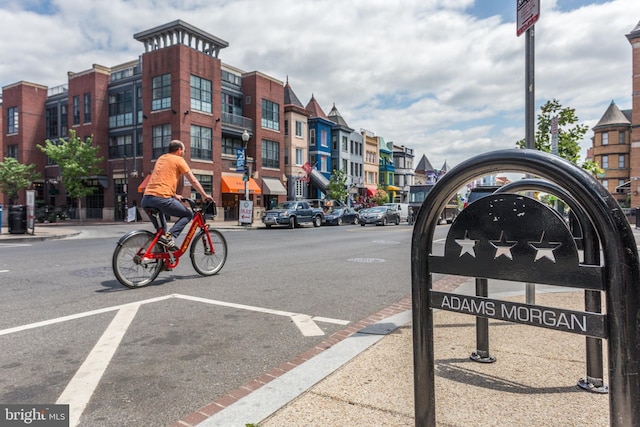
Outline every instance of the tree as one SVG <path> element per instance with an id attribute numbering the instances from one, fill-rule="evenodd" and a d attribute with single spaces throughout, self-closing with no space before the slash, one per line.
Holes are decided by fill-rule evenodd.
<path id="1" fill-rule="evenodd" d="M 76 136 L 75 130 L 70 130 L 68 140 L 57 140 L 55 143 L 47 139 L 44 146 L 38 144 L 38 148 L 44 152 L 49 158 L 59 166 L 62 182 L 68 196 L 77 199 L 78 212 L 81 212 L 81 199 L 93 193 L 95 188 L 87 184 L 87 178 L 102 173 L 98 165 L 104 159 L 98 156 L 99 147 L 94 147 L 92 144 L 93 137 L 87 137 L 85 141 Z"/>
<path id="2" fill-rule="evenodd" d="M 0 162 L 0 191 L 8 197 L 10 206 L 17 202 L 21 191 L 29 188 L 33 181 L 40 178 L 40 174 L 34 170 L 36 165 L 32 164 L 28 165 L 21 164 L 14 158 L 6 157 L 3 162 Z"/>
<path id="3" fill-rule="evenodd" d="M 341 202 L 345 201 L 348 194 L 346 183 L 347 177 L 344 171 L 340 169 L 334 169 L 327 186 L 327 197 L 330 199 L 336 200 Z"/>
<path id="4" fill-rule="evenodd" d="M 389 202 L 389 197 L 387 192 L 380 186 L 379 185 L 376 192 L 371 198 L 374 203 L 378 205 L 382 205 Z"/>
<path id="5" fill-rule="evenodd" d="M 588 126 L 578 124 L 579 120 L 575 113 L 575 109 L 568 107 L 562 107 L 558 99 L 554 99 L 546 102 L 541 108 L 541 112 L 538 116 L 538 125 L 535 137 L 535 147 L 537 150 L 550 153 L 552 136 L 551 132 L 552 118 L 557 115 L 558 125 L 558 155 L 578 165 L 580 158 L 580 142 L 588 130 Z M 595 161 L 588 160 L 583 162 L 580 166 L 584 169 L 594 174 L 602 173 L 602 171 Z M 516 146 L 520 148 L 526 148 L 526 141 L 523 139 L 516 142 Z"/>

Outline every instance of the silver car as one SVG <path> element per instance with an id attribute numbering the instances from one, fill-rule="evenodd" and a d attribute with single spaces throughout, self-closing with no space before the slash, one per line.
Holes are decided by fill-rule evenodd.
<path id="1" fill-rule="evenodd" d="M 399 225 L 400 221 L 400 216 L 397 210 L 390 206 L 378 206 L 364 209 L 359 212 L 359 214 L 361 227 L 367 224 L 386 225 L 391 223 Z"/>

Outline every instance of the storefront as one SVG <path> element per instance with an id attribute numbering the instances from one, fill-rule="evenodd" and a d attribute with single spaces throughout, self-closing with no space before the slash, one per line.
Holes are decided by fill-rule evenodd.
<path id="1" fill-rule="evenodd" d="M 274 207 L 278 204 L 278 196 L 287 196 L 287 191 L 283 185 L 278 179 L 274 178 L 264 177 L 263 180 L 263 186 L 262 191 L 264 199 L 264 205 L 266 209 L 270 209 Z"/>
<path id="2" fill-rule="evenodd" d="M 239 201 L 245 199 L 246 188 L 246 183 L 243 179 L 242 174 L 236 175 L 227 175 L 221 177 L 222 209 L 224 213 L 224 220 L 237 220 L 239 212 Z M 260 199 L 255 195 L 261 195 L 262 191 L 254 179 L 250 177 L 248 184 L 249 199 L 254 201 L 254 206 L 260 206 Z"/>

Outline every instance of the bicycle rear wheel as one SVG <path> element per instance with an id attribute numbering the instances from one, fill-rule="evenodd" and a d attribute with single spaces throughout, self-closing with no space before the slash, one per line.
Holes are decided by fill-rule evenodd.
<path id="1" fill-rule="evenodd" d="M 193 267 L 198 273 L 204 276 L 208 276 L 213 275 L 220 271 L 227 259 L 227 245 L 226 240 L 222 234 L 217 230 L 209 229 L 209 233 L 213 247 L 210 247 L 209 242 L 204 231 L 201 230 L 195 237 L 190 247 L 190 256 Z"/>
<path id="2" fill-rule="evenodd" d="M 140 288 L 148 285 L 157 277 L 161 270 L 162 264 L 162 260 L 157 259 L 149 260 L 143 260 L 142 256 L 154 237 L 154 234 L 145 230 L 137 230 L 129 233 L 121 238 L 117 245 L 112 258 L 112 266 L 114 274 L 120 283 L 126 287 L 131 288 Z M 152 252 L 163 252 L 163 248 L 159 245 L 155 245 Z"/>

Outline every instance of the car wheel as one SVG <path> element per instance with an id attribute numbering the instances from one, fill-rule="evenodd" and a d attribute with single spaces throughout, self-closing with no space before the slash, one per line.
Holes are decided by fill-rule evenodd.
<path id="1" fill-rule="evenodd" d="M 364 227 L 365 225 L 364 221 L 363 223 L 359 224 Z"/>
<path id="2" fill-rule="evenodd" d="M 399 225 L 400 224 L 400 220 L 398 216 L 397 218 L 396 216 L 395 225 Z"/>
<path id="3" fill-rule="evenodd" d="M 270 229 L 271 227 L 271 225 L 269 224 L 267 224 L 265 225 L 267 229 Z"/>
<path id="4" fill-rule="evenodd" d="M 337 225 L 340 226 L 341 226 L 343 222 L 342 223 L 342 218 L 338 218 L 337 221 Z"/>
<path id="5" fill-rule="evenodd" d="M 385 217 L 383 217 L 381 224 L 382 226 L 386 226 L 387 224 L 387 218 Z"/>
<path id="6" fill-rule="evenodd" d="M 322 224 L 322 218 L 319 216 L 315 216 L 313 222 L 314 227 L 320 227 Z"/>
<path id="7" fill-rule="evenodd" d="M 290 217 L 289 221 L 289 225 L 288 225 L 290 229 L 294 229 L 296 226 L 296 221 L 295 217 Z"/>
<path id="8" fill-rule="evenodd" d="M 359 224 L 359 220 L 356 216 L 356 218 L 354 218 L 354 222 L 353 223 L 354 225 L 358 225 Z"/>

